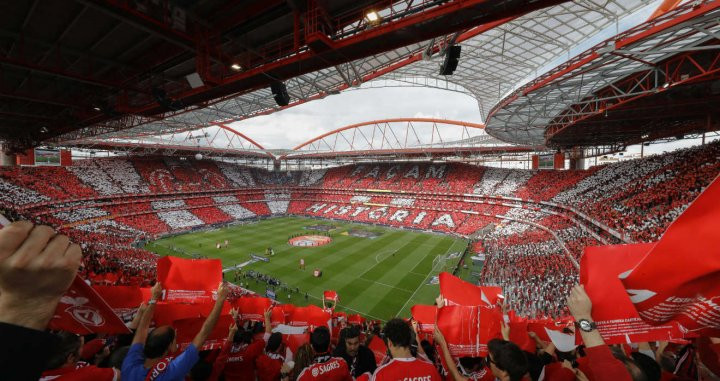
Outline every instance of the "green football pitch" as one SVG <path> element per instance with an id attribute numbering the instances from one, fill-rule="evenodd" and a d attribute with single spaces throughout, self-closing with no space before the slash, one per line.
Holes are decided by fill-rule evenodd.
<path id="1" fill-rule="evenodd" d="M 336 290 L 341 297 L 336 310 L 360 314 L 372 319 L 387 320 L 395 316 L 408 317 L 413 304 L 432 304 L 439 291 L 437 284 L 429 284 L 432 277 L 445 270 L 452 271 L 460 257 L 451 253 L 464 253 L 467 241 L 448 236 L 342 222 L 294 217 L 280 217 L 214 230 L 196 232 L 165 238 L 148 244 L 145 248 L 158 254 L 189 257 L 199 255 L 222 259 L 224 269 L 248 262 L 252 253 L 264 257 L 268 246 L 274 251 L 268 262 L 260 261 L 243 266 L 241 273 L 251 270 L 270 276 L 285 283 L 292 292 L 274 286 L 278 302 L 299 305 L 315 304 L 320 306 L 323 290 Z M 317 247 L 295 247 L 287 243 L 291 235 L 310 235 L 320 233 L 306 228 L 315 225 L 331 225 L 336 228 L 328 232 L 333 242 Z M 235 282 L 235 271 L 225 273 L 225 279 L 264 295 L 267 289 L 266 283 L 242 276 Z M 364 238 L 348 235 L 350 229 L 378 233 L 376 238 Z M 217 243 L 223 243 L 226 239 L 230 242 L 227 248 L 216 249 Z M 314 268 L 322 269 L 322 278 L 313 277 Z M 306 270 L 298 269 L 301 257 L 305 260 Z M 450 259 L 434 261 L 437 256 Z"/>

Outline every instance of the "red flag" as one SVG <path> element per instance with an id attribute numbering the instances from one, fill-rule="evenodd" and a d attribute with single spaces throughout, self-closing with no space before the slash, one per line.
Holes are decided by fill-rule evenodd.
<path id="1" fill-rule="evenodd" d="M 330 290 L 326 290 L 325 292 L 324 290 L 323 296 L 325 300 L 331 300 L 335 302 L 338 302 L 339 300 L 339 296 L 336 291 Z"/>
<path id="2" fill-rule="evenodd" d="M 411 315 L 413 319 L 418 322 L 418 328 L 420 332 L 427 333 L 433 333 L 436 321 L 437 307 L 433 305 L 415 305 L 411 307 Z"/>
<path id="3" fill-rule="evenodd" d="M 241 297 L 232 302 L 232 304 L 236 309 L 237 307 L 240 320 L 260 321 L 260 322 L 264 321 L 264 313 L 272 306 L 272 302 L 269 298 L 261 297 Z"/>
<path id="4" fill-rule="evenodd" d="M 283 334 L 282 336 L 284 344 L 289 348 L 293 354 L 296 353 L 299 347 L 306 343 L 309 343 L 310 339 L 310 333 L 305 333 L 303 334 Z"/>
<path id="5" fill-rule="evenodd" d="M 190 318 L 177 320 L 171 325 L 175 328 L 177 335 L 177 343 L 181 350 L 188 346 L 200 330 L 206 318 Z M 218 320 L 214 328 L 208 336 L 203 345 L 199 350 L 209 350 L 221 347 L 228 335 L 229 328 L 233 321 L 232 315 L 221 315 Z"/>
<path id="6" fill-rule="evenodd" d="M 540 340 L 547 342 L 551 341 L 545 329 L 549 324 L 545 322 L 528 322 L 527 328 L 528 332 L 533 332 L 537 335 Z"/>
<path id="7" fill-rule="evenodd" d="M 343 320 L 347 320 L 347 313 L 342 311 L 335 311 L 331 314 L 333 319 Z"/>
<path id="8" fill-rule="evenodd" d="M 285 324 L 286 320 L 286 317 L 282 307 L 278 306 L 274 306 L 272 311 L 271 320 L 271 325 L 274 327 L 280 324 Z"/>
<path id="9" fill-rule="evenodd" d="M 297 307 L 293 308 L 287 320 L 287 324 L 293 326 L 308 326 L 313 327 L 324 326 L 328 327 L 328 322 L 331 318 L 330 314 L 321 308 L 314 305 L 309 305 L 305 307 Z"/>
<path id="10" fill-rule="evenodd" d="M 140 304 L 149 300 L 151 296 L 150 288 L 142 288 L 135 286 L 103 286 L 97 285 L 92 287 L 107 303 L 118 317 L 125 322 L 131 322 Z"/>
<path id="11" fill-rule="evenodd" d="M 53 317 L 49 323 L 49 328 L 55 330 L 63 330 L 83 335 L 94 333 L 127 334 L 131 332 L 109 306 L 81 277 L 77 276 L 58 304 Z"/>
<path id="12" fill-rule="evenodd" d="M 172 325 L 174 321 L 192 318 L 206 318 L 209 314 L 214 306 L 214 302 L 210 303 L 185 304 L 171 303 L 158 303 L 155 308 L 155 312 L 153 318 L 156 326 L 167 325 Z M 220 314 L 229 314 L 230 308 L 228 303 L 224 303 Z"/>
<path id="13" fill-rule="evenodd" d="M 387 347 L 384 341 L 375 334 L 367 347 L 372 351 L 375 358 L 377 364 L 381 364 L 383 360 L 387 354 Z"/>
<path id="14" fill-rule="evenodd" d="M 652 326 L 643 321 L 634 307 L 621 282 L 617 275 L 632 269 L 655 244 L 649 243 L 626 245 L 613 245 L 594 247 L 586 247 L 581 260 L 580 283 L 584 285 L 585 290 L 592 301 L 592 315 L 606 344 L 634 343 L 672 339 L 682 337 L 681 331 L 671 324 L 660 326 Z"/>
<path id="15" fill-rule="evenodd" d="M 534 340 L 528 335 L 528 322 L 509 322 L 510 334 L 509 340 L 519 346 L 523 350 L 533 353 L 537 352 L 536 351 L 536 344 Z"/>
<path id="16" fill-rule="evenodd" d="M 446 305 L 481 306 L 481 305 L 492 306 L 496 305 L 500 295 L 502 294 L 502 288 L 491 286 L 476 286 L 446 272 L 439 273 L 439 282 L 440 292 L 445 301 Z"/>
<path id="17" fill-rule="evenodd" d="M 500 327 L 502 316 L 496 309 L 479 306 L 446 306 L 438 309 L 437 320 L 437 326 L 445 337 L 450 353 L 456 357 L 479 357 L 487 355 L 487 343 L 494 338 L 502 338 Z"/>
<path id="18" fill-rule="evenodd" d="M 622 274 L 622 282 L 642 319 L 651 324 L 658 325 L 674 321 L 680 324 L 685 335 L 720 336 L 720 306 L 720 227 L 720 177 L 718 177 L 700 195 L 669 227 L 660 240 L 631 272 Z"/>
<path id="19" fill-rule="evenodd" d="M 160 258 L 157 262 L 157 278 L 161 282 L 164 289 L 163 301 L 197 303 L 212 301 L 216 297 L 214 293 L 222 279 L 222 265 L 220 259 L 193 260 L 167 256 Z"/>
<path id="20" fill-rule="evenodd" d="M 349 315 L 348 318 L 348 323 L 354 325 L 362 325 L 365 321 L 365 320 L 362 316 L 358 314 L 353 314 L 355 315 Z"/>

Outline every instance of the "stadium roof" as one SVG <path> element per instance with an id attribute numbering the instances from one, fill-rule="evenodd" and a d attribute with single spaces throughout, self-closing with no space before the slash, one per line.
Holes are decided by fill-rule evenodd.
<path id="1" fill-rule="evenodd" d="M 434 159 L 475 159 L 479 156 L 494 155 L 515 155 L 538 151 L 543 148 L 507 144 L 484 133 L 485 125 L 459 121 L 428 118 L 403 118 L 369 121 L 338 128 L 301 144 L 291 149 L 267 149 L 232 127 L 220 124 L 219 129 L 205 128 L 166 135 L 161 138 L 151 136 L 117 137 L 99 139 L 93 138 L 78 139 L 73 143 L 73 147 L 88 150 L 104 150 L 144 155 L 191 156 L 197 153 L 212 157 L 228 157 L 250 159 L 289 160 L 317 160 L 341 158 L 346 161 L 374 159 L 393 160 L 405 160 L 417 158 Z"/>
<path id="2" fill-rule="evenodd" d="M 720 98 L 720 3 L 716 2 L 689 2 L 671 11 L 603 41 L 513 92 L 491 111 L 487 126 L 488 133 L 503 140 L 520 144 L 546 145 L 556 147 L 590 146 L 609 144 L 633 144 L 662 137 L 706 130 L 718 129 Z"/>
<path id="3" fill-rule="evenodd" d="M 639 0 L 612 1 L 586 0 L 577 2 L 567 2 L 531 12 L 516 18 L 510 17 L 386 52 L 370 56 L 289 80 L 286 84 L 289 92 L 296 100 L 291 106 L 315 99 L 377 79 L 390 86 L 424 86 L 463 92 L 477 99 L 482 119 L 502 97 L 525 81 L 529 81 L 544 67 L 551 63 L 568 57 L 569 51 L 617 22 L 621 17 L 635 12 L 647 6 L 647 1 Z M 188 126 L 212 124 L 212 120 L 221 120 L 225 123 L 279 110 L 268 89 L 262 89 L 219 103 L 198 113 L 184 114 L 133 129 L 131 134 L 154 134 Z M 438 74 L 445 50 L 451 43 L 459 43 L 463 50 L 458 68 L 452 76 L 445 77 Z M 114 135 L 128 135 L 127 130 Z"/>
<path id="4" fill-rule="evenodd" d="M 234 1 L 212 0 L 160 2 L 95 1 L 91 0 L 53 1 L 15 2 L 0 13 L 0 63 L 3 73 L 1 91 L 0 136 L 19 145 L 31 146 L 58 136 L 64 140 L 112 133 L 135 127 L 133 134 L 166 132 L 239 119 L 278 109 L 268 88 L 271 83 L 289 80 L 288 91 L 295 104 L 336 92 L 404 57 L 420 42 L 555 4 L 565 0 L 539 0 L 530 2 L 515 0 L 276 0 Z M 365 16 L 372 12 L 377 16 L 376 22 Z"/>
<path id="5" fill-rule="evenodd" d="M 628 135 L 618 127 L 606 129 L 608 139 L 594 139 L 597 134 L 570 127 L 578 121 L 557 124 L 556 118 L 574 102 L 589 96 L 592 91 L 641 71 L 643 61 L 659 62 L 669 54 L 628 58 L 611 52 L 614 66 L 596 70 L 601 54 L 575 68 L 568 78 L 580 72 L 580 87 L 552 91 L 559 83 L 557 73 L 611 42 L 657 25 L 659 21 L 641 24 L 657 8 L 661 1 L 623 0 L 536 1 L 530 8 L 517 1 L 436 1 L 424 0 L 392 1 L 253 1 L 240 4 L 215 0 L 175 2 L 171 10 L 158 10 L 149 5 L 133 7 L 122 1 L 98 2 L 75 0 L 69 8 L 37 1 L 5 15 L 12 31 L 0 31 L 0 44 L 8 53 L 0 62 L 15 91 L 0 92 L 0 97 L 10 101 L 0 111 L 0 135 L 28 146 L 50 141 L 60 145 L 105 147 L 132 142 L 155 152 L 164 138 L 269 113 L 359 86 L 419 86 L 459 91 L 477 99 L 480 117 L 488 122 L 488 132 L 499 140 L 537 148 L 616 143 L 629 141 Z M 672 38 L 682 32 L 682 12 L 676 10 L 656 20 L 671 22 L 676 28 L 662 28 L 663 38 L 682 46 L 707 43 L 714 38 L 711 17 L 706 17 L 707 29 L 695 29 L 697 39 Z M 437 74 L 447 48 L 456 43 L 463 47 L 459 65 L 452 77 Z M 288 106 L 278 107 L 267 85 L 283 80 L 292 100 Z M 698 1 L 680 6 L 701 16 L 712 2 Z M 229 147 L 226 156 L 253 154 L 258 147 Z M 331 150 L 303 154 L 307 157 L 326 156 L 352 150 Z M 632 139 L 648 138 L 647 128 L 634 131 Z M 476 140 L 463 138 L 454 146 L 473 146 Z M 277 155 L 286 158 L 301 155 L 282 149 Z M 177 139 L 168 139 L 168 149 L 177 150 Z M 365 15 L 374 12 L 380 21 L 370 21 Z M 664 1 L 661 7 L 673 7 L 678 1 Z M 200 87 L 193 89 L 190 83 L 199 79 Z M 583 74 L 589 65 L 594 77 Z M 681 121 L 669 125 L 676 132 Z"/>

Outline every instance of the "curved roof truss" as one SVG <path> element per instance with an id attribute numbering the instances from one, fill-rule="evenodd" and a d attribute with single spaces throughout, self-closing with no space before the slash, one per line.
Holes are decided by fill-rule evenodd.
<path id="1" fill-rule="evenodd" d="M 720 3 L 716 1 L 688 2 L 673 10 L 602 42 L 519 89 L 506 98 L 492 110 L 488 123 L 488 133 L 500 139 L 520 144 L 545 145 L 558 145 L 547 140 L 576 123 L 601 114 L 606 114 L 628 102 L 672 90 L 674 86 L 712 78 L 720 74 L 720 61 L 705 53 L 720 53 L 719 35 L 720 31 Z M 611 143 L 584 139 L 586 145 Z M 564 145 L 571 145 L 568 140 Z"/>
<path id="2" fill-rule="evenodd" d="M 138 154 L 188 155 L 199 153 L 207 156 L 222 157 L 239 157 L 272 159 L 275 157 L 261 145 L 246 135 L 228 126 L 222 124 L 215 127 L 207 127 L 192 131 L 177 132 L 161 136 L 142 136 L 125 138 L 121 137 L 99 139 L 87 138 L 63 143 L 62 146 L 89 149 L 106 150 Z"/>
<path id="3" fill-rule="evenodd" d="M 369 121 L 339 128 L 302 143 L 283 155 L 281 159 L 293 159 L 327 157 L 357 157 L 366 156 L 381 157 L 386 156 L 409 157 L 465 156 L 503 152 L 529 152 L 532 147 L 515 146 L 509 145 L 489 136 L 484 133 L 484 125 L 461 121 L 427 118 L 399 118 Z"/>
<path id="4" fill-rule="evenodd" d="M 424 60 L 398 69 L 379 79 L 388 81 L 388 86 L 423 86 L 463 92 L 476 98 L 482 120 L 486 120 L 491 109 L 504 97 L 525 83 L 566 60 L 576 51 L 580 51 L 610 27 L 615 31 L 625 24 L 636 25 L 633 19 L 623 22 L 622 18 L 642 10 L 649 15 L 654 7 L 645 0 L 580 0 L 564 3 L 541 9 L 516 18 L 474 35 L 463 34 L 457 35 L 454 41 L 460 44 L 462 51 L 457 69 L 452 76 L 439 76 L 439 68 L 444 59 L 443 50 L 425 56 Z"/>

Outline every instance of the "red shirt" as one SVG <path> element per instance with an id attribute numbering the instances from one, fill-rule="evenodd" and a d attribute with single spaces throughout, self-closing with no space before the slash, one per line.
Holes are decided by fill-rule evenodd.
<path id="1" fill-rule="evenodd" d="M 78 368 L 67 367 L 50 370 L 43 372 L 39 381 L 91 381 L 97 380 L 100 381 L 118 381 L 121 379 L 113 368 L 99 368 L 92 365 L 91 365 Z"/>
<path id="2" fill-rule="evenodd" d="M 544 369 L 545 371 L 545 380 L 550 381 L 574 381 L 576 378 L 576 374 L 572 371 L 564 367 L 561 362 L 555 362 L 545 365 Z"/>
<path id="3" fill-rule="evenodd" d="M 380 381 L 441 381 L 441 378 L 434 366 L 430 363 L 416 358 L 395 358 L 386 364 L 377 368 L 373 376 L 373 380 Z"/>
<path id="4" fill-rule="evenodd" d="M 259 381 L 271 381 L 278 380 L 280 377 L 281 370 L 284 359 L 281 355 L 274 353 L 269 354 L 263 353 L 256 360 L 256 366 L 258 378 Z"/>
<path id="5" fill-rule="evenodd" d="M 228 358 L 224 370 L 225 380 L 230 381 L 255 381 L 255 376 L 256 360 L 263 352 L 265 342 L 262 340 L 257 340 L 249 344 L 233 344 L 229 352 Z"/>
<path id="6" fill-rule="evenodd" d="M 298 376 L 297 381 L 312 381 L 316 380 L 329 381 L 352 381 L 348 366 L 345 360 L 339 357 L 331 357 L 327 356 L 327 360 L 315 363 L 305 368 Z"/>
<path id="7" fill-rule="evenodd" d="M 485 367 L 477 372 L 475 372 L 468 374 L 461 372 L 461 376 L 462 375 L 467 378 L 471 381 L 494 381 L 495 378 L 490 369 Z M 454 379 L 451 373 L 448 373 L 445 378 L 446 381 L 453 381 Z"/>

